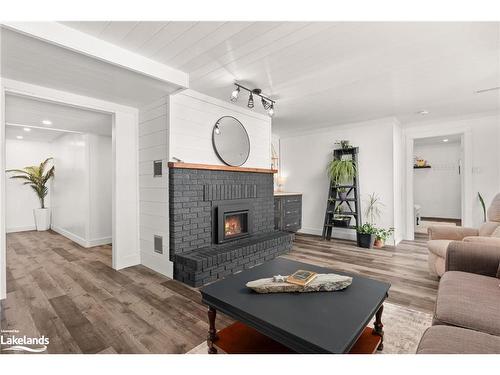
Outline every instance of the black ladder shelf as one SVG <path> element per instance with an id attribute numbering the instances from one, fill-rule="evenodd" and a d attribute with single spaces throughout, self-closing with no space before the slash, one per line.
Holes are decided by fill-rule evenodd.
<path id="1" fill-rule="evenodd" d="M 339 214 L 346 216 L 350 216 L 354 219 L 355 225 L 350 225 L 346 227 L 339 227 L 340 228 L 354 229 L 359 225 L 361 225 L 361 211 L 359 193 L 359 180 L 357 164 L 358 164 L 358 158 L 357 158 L 359 149 L 356 146 L 355 148 L 341 149 L 335 149 L 333 152 L 333 156 L 334 160 L 339 160 L 351 157 L 356 166 L 356 172 L 351 185 L 337 185 L 331 181 L 330 184 L 324 222 L 324 226 L 321 238 L 329 240 L 332 238 L 332 230 L 334 227 L 334 221 L 336 210 L 340 207 L 344 210 Z M 340 193 L 341 189 L 346 191 L 345 197 L 340 197 Z"/>

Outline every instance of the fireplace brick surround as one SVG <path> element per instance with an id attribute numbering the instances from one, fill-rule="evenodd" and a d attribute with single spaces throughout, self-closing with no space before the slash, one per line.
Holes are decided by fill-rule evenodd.
<path id="1" fill-rule="evenodd" d="M 292 246 L 293 234 L 274 230 L 274 221 L 273 174 L 266 170 L 253 170 L 244 168 L 227 170 L 213 166 L 192 166 L 169 163 L 169 176 L 170 247 L 170 258 L 174 263 L 174 278 L 191 286 L 197 287 L 271 259 L 289 251 Z M 251 226 L 249 236 L 217 244 L 217 210 L 219 206 L 243 205 L 249 208 Z"/>

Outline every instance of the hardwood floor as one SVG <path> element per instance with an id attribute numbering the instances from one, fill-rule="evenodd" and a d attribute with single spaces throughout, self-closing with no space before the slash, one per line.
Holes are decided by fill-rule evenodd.
<path id="1" fill-rule="evenodd" d="M 33 337 L 44 335 L 50 338 L 48 353 L 184 353 L 201 343 L 206 337 L 208 327 L 205 307 L 197 290 L 163 276 L 140 265 L 117 271 L 111 269 L 111 246 L 103 246 L 86 249 L 55 233 L 49 231 L 14 233 L 7 235 L 7 298 L 2 303 L 0 326 L 4 330 L 18 329 L 18 334 Z M 365 250 L 354 247 L 351 242 L 335 240 L 327 243 L 314 236 L 297 235 L 293 251 L 285 256 L 288 258 L 344 270 L 391 282 L 389 301 L 425 311 L 432 311 L 438 282 L 427 274 L 425 241 L 403 242 L 397 249 Z M 230 318 L 218 314 L 216 326 L 220 329 L 232 323 Z"/>

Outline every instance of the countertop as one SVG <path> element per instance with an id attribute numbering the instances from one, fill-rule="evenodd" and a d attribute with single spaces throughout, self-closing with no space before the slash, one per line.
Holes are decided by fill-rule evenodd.
<path id="1" fill-rule="evenodd" d="M 281 196 L 298 195 L 302 195 L 302 193 L 292 192 L 288 192 L 274 191 L 274 196 Z"/>

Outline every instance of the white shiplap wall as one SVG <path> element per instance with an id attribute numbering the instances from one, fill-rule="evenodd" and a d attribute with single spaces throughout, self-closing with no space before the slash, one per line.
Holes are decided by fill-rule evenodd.
<path id="1" fill-rule="evenodd" d="M 220 100 L 191 90 L 186 90 L 170 96 L 169 114 L 170 118 L 170 158 L 177 157 L 185 162 L 218 165 L 224 164 L 218 158 L 213 149 L 212 140 L 212 133 L 213 127 L 218 119 L 224 116 L 232 116 L 238 119 L 244 126 L 249 136 L 250 142 L 250 155 L 243 167 L 270 168 L 271 164 L 271 118 L 251 110 L 239 107 L 229 102 Z"/>
<path id="2" fill-rule="evenodd" d="M 169 260 L 168 197 L 168 170 L 167 166 L 168 152 L 168 97 L 165 97 L 139 110 L 139 159 L 140 239 L 141 261 L 143 265 L 169 277 L 173 277 L 173 269 L 172 264 Z M 163 236 L 163 254 L 154 253 L 154 235 Z M 163 172 L 162 177 L 153 177 L 153 164 L 154 160 L 162 160 Z"/>

